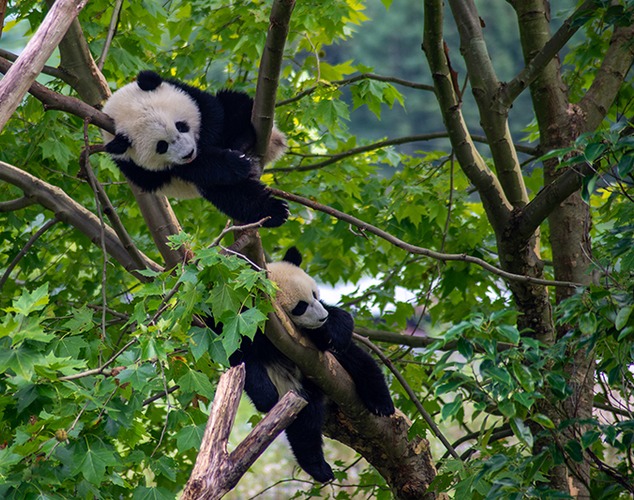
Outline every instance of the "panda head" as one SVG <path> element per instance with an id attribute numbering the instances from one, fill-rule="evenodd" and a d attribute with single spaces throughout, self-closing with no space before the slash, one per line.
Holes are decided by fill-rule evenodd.
<path id="1" fill-rule="evenodd" d="M 125 86 L 113 93 L 104 106 L 103 111 L 115 121 L 116 136 L 103 132 L 107 152 L 117 159 L 130 160 L 145 169 L 159 171 L 191 162 L 196 158 L 201 119 L 199 108 L 193 99 L 185 92 L 169 82 L 165 81 L 156 73 L 149 71 L 144 71 L 138 74 L 137 81 Z"/>
<path id="2" fill-rule="evenodd" d="M 288 250 L 282 261 L 268 264 L 268 268 L 271 280 L 277 284 L 278 288 L 277 299 L 281 306 L 296 326 L 313 330 L 320 327 L 328 320 L 328 313 L 319 300 L 319 291 L 315 280 L 306 273 L 299 267 L 302 259 L 297 249 L 293 247 Z"/>

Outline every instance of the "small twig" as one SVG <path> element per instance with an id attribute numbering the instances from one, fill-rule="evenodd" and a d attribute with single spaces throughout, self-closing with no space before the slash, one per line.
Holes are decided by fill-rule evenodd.
<path id="1" fill-rule="evenodd" d="M 100 375 L 105 374 L 105 369 L 110 365 L 124 352 L 131 346 L 139 340 L 135 337 L 127 343 L 109 359 L 104 363 L 100 367 L 71 375 L 61 377 L 57 380 L 64 381 L 70 381 L 94 375 Z"/>
<path id="2" fill-rule="evenodd" d="M 56 217 L 46 222 L 27 242 L 24 246 L 7 267 L 4 274 L 0 279 L 0 290 L 1 290 L 13 270 L 35 242 L 49 229 L 59 221 Z"/>
<path id="3" fill-rule="evenodd" d="M 573 282 L 549 280 L 514 274 L 503 270 L 479 258 L 464 254 L 447 254 L 409 244 L 390 234 L 374 226 L 343 212 L 300 196 L 270 187 L 271 192 L 276 196 L 292 201 L 322 212 L 349 223 L 363 230 L 373 234 L 387 241 L 397 247 L 414 254 L 423 255 L 441 261 L 462 261 L 478 265 L 484 269 L 507 280 L 541 285 L 574 288 L 583 286 L 582 284 Z"/>
<path id="4" fill-rule="evenodd" d="M 242 225 L 229 225 L 229 220 L 225 227 L 219 235 L 213 241 L 209 246 L 209 248 L 219 245 L 220 241 L 229 233 L 232 232 L 241 231 L 260 228 L 266 221 L 270 219 L 270 215 L 256 222 Z"/>
<path id="5" fill-rule="evenodd" d="M 174 392 L 180 388 L 180 386 L 179 385 L 175 385 L 171 387 L 152 396 L 143 401 L 142 406 L 146 406 L 157 400 L 162 398 Z"/>
<path id="6" fill-rule="evenodd" d="M 391 360 L 385 356 L 381 350 L 366 338 L 353 333 L 353 338 L 367 346 L 375 353 L 394 375 L 408 395 L 410 399 L 414 404 L 421 415 L 430 427 L 432 431 L 445 447 L 452 456 L 458 460 L 461 460 L 460 456 L 442 433 L 432 418 L 422 405 L 420 401 L 414 392 L 400 372 L 393 364 Z"/>
<path id="7" fill-rule="evenodd" d="M 100 71 L 102 70 L 110 48 L 113 39 L 116 32 L 119 19 L 119 17 L 123 2 L 123 0 L 116 0 L 113 11 L 107 35 L 102 52 L 99 59 L 97 66 Z"/>

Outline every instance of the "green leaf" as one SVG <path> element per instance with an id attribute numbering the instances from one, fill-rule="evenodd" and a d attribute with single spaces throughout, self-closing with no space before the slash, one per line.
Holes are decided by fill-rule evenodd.
<path id="1" fill-rule="evenodd" d="M 590 311 L 583 314 L 579 317 L 579 329 L 583 334 L 587 335 L 591 335 L 595 333 L 597 328 L 597 322 L 596 315 Z"/>
<path id="2" fill-rule="evenodd" d="M 526 366 L 519 362 L 515 361 L 512 365 L 512 369 L 513 373 L 517 379 L 524 390 L 531 393 L 534 389 L 534 382 L 532 373 L 530 369 Z"/>
<path id="3" fill-rule="evenodd" d="M 130 383 L 133 388 L 137 390 L 142 390 L 147 386 L 148 381 L 156 377 L 156 367 L 150 363 L 145 363 L 138 366 L 128 367 L 115 376 L 121 384 Z"/>
<path id="4" fill-rule="evenodd" d="M 617 314 L 615 321 L 615 326 L 618 331 L 622 330 L 626 325 L 631 315 L 632 311 L 634 308 L 633 304 L 628 306 L 622 307 Z"/>
<path id="5" fill-rule="evenodd" d="M 543 414 L 536 414 L 531 417 L 531 419 L 543 427 L 547 429 L 555 429 L 555 425 L 551 419 L 547 416 Z"/>
<path id="6" fill-rule="evenodd" d="M 134 494 L 132 497 L 133 500 L 174 500 L 175 496 L 173 492 L 161 487 L 146 487 L 142 486 L 134 488 Z"/>
<path id="7" fill-rule="evenodd" d="M 522 419 L 518 418 L 509 419 L 509 423 L 513 432 L 517 438 L 521 440 L 527 447 L 532 448 L 533 444 L 533 436 L 528 426 L 525 425 Z"/>
<path id="8" fill-rule="evenodd" d="M 191 425 L 184 427 L 176 434 L 177 446 L 179 452 L 183 452 L 189 449 L 197 449 L 200 447 L 206 424 L 201 424 L 199 425 Z"/>
<path id="9" fill-rule="evenodd" d="M 572 460 L 579 463 L 583 462 L 583 449 L 579 442 L 573 440 L 569 440 L 566 444 L 564 448 Z"/>
<path id="10" fill-rule="evenodd" d="M 34 366 L 42 357 L 42 355 L 27 347 L 21 346 L 14 349 L 0 349 L 0 374 L 10 370 L 24 378 L 25 380 L 30 381 L 34 373 Z"/>
<path id="11" fill-rule="evenodd" d="M 86 451 L 80 459 L 75 468 L 75 473 L 80 471 L 86 480 L 95 485 L 99 485 L 105 479 L 106 469 L 109 466 L 114 466 L 120 463 L 115 451 L 107 448 L 95 441 L 93 446 L 88 446 Z"/>
<path id="12" fill-rule="evenodd" d="M 208 376 L 194 370 L 190 370 L 179 379 L 177 383 L 183 391 L 195 394 L 200 394 L 212 400 L 215 394 L 215 389 L 209 380 Z"/>
<path id="13" fill-rule="evenodd" d="M 48 287 L 48 283 L 47 282 L 32 292 L 23 291 L 20 297 L 13 302 L 13 306 L 6 309 L 7 312 L 16 312 L 25 316 L 28 316 L 31 312 L 43 309 L 49 303 Z"/>

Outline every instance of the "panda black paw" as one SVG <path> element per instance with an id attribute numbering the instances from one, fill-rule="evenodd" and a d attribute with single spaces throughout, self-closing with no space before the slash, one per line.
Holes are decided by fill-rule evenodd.
<path id="1" fill-rule="evenodd" d="M 363 401 L 366 407 L 372 414 L 379 416 L 389 416 L 395 414 L 395 408 L 393 403 L 391 399 L 379 400 L 374 401 L 367 398 Z"/>
<path id="2" fill-rule="evenodd" d="M 325 483 L 334 480 L 334 474 L 330 466 L 324 461 L 324 462 L 301 466 L 305 471 L 318 482 Z"/>
<path id="3" fill-rule="evenodd" d="M 227 150 L 225 159 L 228 169 L 228 171 L 233 179 L 234 183 L 250 178 L 256 169 L 251 158 L 243 152 L 235 150 Z"/>
<path id="4" fill-rule="evenodd" d="M 285 223 L 288 218 L 290 212 L 286 201 L 277 198 L 271 197 L 268 201 L 265 211 L 265 216 L 271 217 L 263 223 L 263 227 L 271 228 L 278 227 Z"/>

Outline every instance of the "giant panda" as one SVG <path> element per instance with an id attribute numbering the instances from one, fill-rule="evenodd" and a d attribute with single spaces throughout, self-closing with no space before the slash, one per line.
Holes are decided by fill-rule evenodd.
<path id="1" fill-rule="evenodd" d="M 253 153 L 257 137 L 251 121 L 253 101 L 246 93 L 223 90 L 214 95 L 173 79 L 165 79 L 151 71 L 141 71 L 135 81 L 114 92 L 102 108 L 115 122 L 116 135 L 103 131 L 105 148 L 128 179 L 143 190 L 180 198 L 204 197 L 225 214 L 244 223 L 253 223 L 270 216 L 263 226 L 276 227 L 284 223 L 288 216 L 288 206 L 285 201 L 273 197 L 268 190 L 258 179 L 258 160 Z M 262 160 L 263 164 L 277 160 L 284 152 L 286 147 L 285 136 L 274 126 L 266 155 Z"/>
<path id="2" fill-rule="evenodd" d="M 325 304 L 319 298 L 319 291 L 314 280 L 299 267 L 302 257 L 295 247 L 288 250 L 282 261 L 268 264 L 269 277 L 278 287 L 277 298 L 281 306 L 301 332 L 309 338 L 319 350 L 331 352 L 351 376 L 361 401 L 371 413 L 381 416 L 391 416 L 395 410 L 383 373 L 372 357 L 352 341 L 354 323 L 350 314 L 339 308 Z M 268 412 L 288 390 L 294 390 L 309 401 L 286 431 L 288 441 L 300 467 L 319 482 L 326 482 L 335 478 L 323 455 L 322 429 L 325 413 L 325 396 L 319 388 L 301 373 L 298 367 L 278 350 L 262 332 L 257 332 L 252 341 L 245 337 L 238 351 L 230 357 L 230 364 L 234 366 L 244 361 L 246 371 L 245 391 L 258 411 Z"/>

